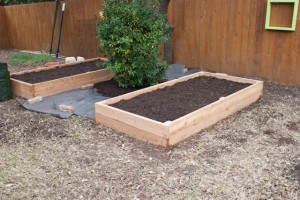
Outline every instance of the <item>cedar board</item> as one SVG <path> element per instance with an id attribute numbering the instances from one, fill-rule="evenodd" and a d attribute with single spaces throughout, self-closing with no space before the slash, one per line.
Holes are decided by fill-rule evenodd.
<path id="1" fill-rule="evenodd" d="M 61 78 L 39 83 L 33 84 L 28 83 L 12 78 L 10 79 L 11 81 L 13 95 L 22 97 L 26 99 L 33 98 L 37 96 L 44 96 L 42 97 L 48 96 L 62 92 L 70 90 L 77 89 L 85 85 L 89 84 L 93 84 L 104 81 L 109 80 L 114 77 L 114 73 L 106 69 L 100 69 L 100 70 L 88 72 L 71 76 Z M 10 75 L 19 75 L 33 72 L 37 72 L 51 69 L 59 67 L 66 67 L 86 62 L 94 61 L 98 60 L 102 62 L 103 58 L 93 58 L 95 59 L 90 59 L 80 62 L 66 64 L 58 65 L 53 66 L 45 68 L 39 68 L 31 70 L 15 73 Z"/>
<path id="2" fill-rule="evenodd" d="M 193 135 L 225 118 L 255 102 L 263 95 L 263 81 L 259 81 L 255 80 L 236 77 L 223 74 L 203 72 L 197 73 L 143 89 L 123 95 L 103 101 L 99 102 L 95 104 L 96 114 L 96 122 L 126 134 L 132 137 L 149 143 L 166 147 L 175 145 L 181 141 Z M 242 83 L 250 83 L 251 85 L 241 90 L 226 97 L 222 97 L 217 101 L 177 119 L 172 121 L 168 121 L 163 123 L 110 106 L 110 105 L 120 101 L 130 99 L 139 95 L 153 91 L 167 86 L 171 86 L 179 82 L 185 81 L 199 76 L 206 76 L 219 78 Z"/>

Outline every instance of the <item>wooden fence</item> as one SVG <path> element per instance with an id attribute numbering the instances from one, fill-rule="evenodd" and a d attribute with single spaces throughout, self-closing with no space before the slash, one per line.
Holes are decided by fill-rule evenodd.
<path id="1" fill-rule="evenodd" d="M 49 2 L 47 3 L 41 3 L 25 5 L 9 6 L 5 7 L 5 11 L 7 24 L 7 28 L 9 35 L 10 43 L 10 47 L 18 49 L 40 50 L 49 51 L 54 14 L 55 6 L 55 2 Z M 88 2 L 84 0 L 70 0 L 72 1 L 67 1 L 66 10 L 64 18 L 63 29 L 61 41 L 61 54 L 65 55 L 84 56 L 88 58 L 94 57 L 98 55 L 98 41 L 96 38 L 96 16 L 102 6 L 100 0 L 89 0 Z M 56 27 L 53 48 L 55 51 L 57 44 L 57 39 L 61 8 L 61 4 L 60 6 Z"/>
<path id="2" fill-rule="evenodd" d="M 219 72 L 242 76 L 259 77 L 282 83 L 300 85 L 300 61 L 298 57 L 300 45 L 300 23 L 298 19 L 296 32 L 264 30 L 267 0 L 171 0 L 168 17 L 171 23 L 175 26 L 173 42 L 173 62 L 185 64 L 189 67 L 204 68 Z M 0 8 L 0 37 L 6 32 L 2 28 L 3 20 L 6 16 L 7 31 L 11 48 L 48 51 L 51 34 L 53 16 L 55 3 L 46 3 L 5 7 L 5 16 Z M 88 58 L 98 56 L 97 46 L 95 14 L 97 15 L 102 7 L 100 0 L 69 0 L 67 4 L 60 52 L 64 55 L 81 55 Z M 275 4 L 272 8 L 273 17 L 271 19 L 272 24 L 288 25 L 292 9 L 291 4 L 279 5 Z M 6 48 L 7 44 L 0 40 L 0 48 Z M 56 41 L 53 46 L 56 47 Z"/>
<path id="3" fill-rule="evenodd" d="M 174 50 L 174 62 L 183 63 L 191 67 L 201 67 L 234 75 L 259 77 L 282 83 L 300 85 L 300 60 L 298 54 L 300 54 L 300 23 L 297 19 L 297 27 L 295 32 L 267 30 L 264 30 L 267 0 L 172 0 L 172 1 L 169 15 L 171 23 L 175 25 L 174 38 L 173 42 Z M 272 9 L 273 17 L 270 23 L 286 25 L 285 20 L 290 17 L 291 12 L 290 8 L 285 6 L 280 8 L 275 5 Z M 276 17 L 279 13 L 281 17 Z"/>

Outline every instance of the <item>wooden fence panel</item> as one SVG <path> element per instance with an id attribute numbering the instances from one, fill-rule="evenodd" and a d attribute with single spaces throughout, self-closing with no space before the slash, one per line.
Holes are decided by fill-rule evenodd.
<path id="1" fill-rule="evenodd" d="M 297 27 L 295 32 L 265 30 L 265 20 L 267 0 L 171 0 L 168 17 L 171 22 L 175 26 L 173 42 L 173 62 L 186 64 L 188 67 L 205 68 L 215 71 L 241 76 L 260 77 L 273 81 L 290 84 L 300 85 L 300 59 L 298 55 L 300 46 L 300 21 L 297 19 Z M 7 31 L 9 38 L 4 46 L 10 43 L 10 47 L 18 49 L 40 50 L 49 51 L 55 3 L 47 3 L 13 6 L 5 7 L 5 17 L 0 12 L 0 36 L 4 38 L 5 32 L 2 25 L 6 16 Z M 96 22 L 95 17 L 102 8 L 101 0 L 69 0 L 67 4 L 61 44 L 61 54 L 65 55 L 82 56 L 89 58 L 98 56 L 96 33 Z M 290 22 L 292 6 L 275 4 L 272 11 L 271 23 L 286 25 Z M 56 28 L 53 47 L 56 48 L 58 31 Z M 0 45 L 3 49 L 3 40 L 1 39 Z M 58 26 L 60 14 L 56 25 Z M 300 16 L 300 8 L 297 15 Z"/>
<path id="2" fill-rule="evenodd" d="M 183 63 L 190 67 L 201 67 L 216 71 L 234 75 L 260 77 L 273 81 L 290 84 L 300 85 L 300 60 L 298 55 L 300 46 L 300 21 L 297 19 L 297 27 L 295 32 L 269 30 L 265 30 L 265 21 L 267 0 L 246 0 L 242 1 L 238 0 L 175 0 L 170 3 L 169 13 L 168 17 L 172 24 L 175 25 L 173 44 L 174 50 L 174 62 Z M 271 23 L 278 24 L 287 25 L 291 18 L 291 5 L 282 4 L 283 6 L 277 4 L 272 7 L 272 13 Z M 300 10 L 298 10 L 298 19 L 300 15 Z"/>
<path id="3" fill-rule="evenodd" d="M 9 6 L 5 7 L 7 16 L 8 25 L 7 29 L 10 34 L 11 44 L 11 48 L 21 49 L 40 50 L 49 51 L 55 6 L 55 2 L 50 2 L 46 3 L 42 3 L 23 5 Z M 96 38 L 96 19 L 95 14 L 97 14 L 101 8 L 101 2 L 98 0 L 90 0 L 87 2 L 83 0 L 66 1 L 66 10 L 64 18 L 61 42 L 61 54 L 66 55 L 79 56 L 83 56 L 88 58 L 95 57 L 99 55 L 97 50 L 98 42 Z M 60 6 L 57 21 L 53 46 L 53 50 L 56 51 L 58 30 L 61 13 L 61 8 L 62 2 Z"/>
<path id="4" fill-rule="evenodd" d="M 7 27 L 5 11 L 4 7 L 0 7 L 0 48 L 8 48 L 10 47 L 8 35 L 7 31 Z"/>

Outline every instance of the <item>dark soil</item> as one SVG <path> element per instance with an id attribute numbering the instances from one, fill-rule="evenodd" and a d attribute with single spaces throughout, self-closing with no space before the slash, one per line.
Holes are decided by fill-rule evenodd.
<path id="1" fill-rule="evenodd" d="M 134 88 L 130 87 L 126 88 L 119 87 L 116 81 L 112 80 L 108 80 L 110 81 L 106 81 L 95 84 L 94 87 L 95 88 L 97 89 L 98 93 L 100 93 L 105 96 L 110 97 L 114 97 L 118 96 L 135 91 L 141 89 L 142 89 L 142 87 L 138 87 Z"/>
<path id="2" fill-rule="evenodd" d="M 12 78 L 28 83 L 32 84 L 44 82 L 52 80 L 61 78 L 80 74 L 88 72 L 95 71 L 101 69 L 105 68 L 104 67 L 100 65 L 98 61 L 92 61 L 90 62 L 82 63 L 71 65 L 73 66 L 61 67 L 57 67 L 53 69 L 36 72 L 28 73 L 20 75 L 13 75 Z"/>
<path id="3" fill-rule="evenodd" d="M 178 83 L 173 86 L 163 88 L 149 93 L 143 94 L 129 100 L 124 100 L 112 105 L 114 107 L 152 119 L 162 122 L 174 120 L 205 106 L 219 100 L 219 98 L 227 96 L 236 92 L 250 85 L 250 84 L 239 83 L 226 80 L 208 77 L 198 77 L 184 82 Z"/>

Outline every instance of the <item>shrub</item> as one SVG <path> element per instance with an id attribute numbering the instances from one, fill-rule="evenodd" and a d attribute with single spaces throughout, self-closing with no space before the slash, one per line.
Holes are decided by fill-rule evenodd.
<path id="1" fill-rule="evenodd" d="M 100 40 L 100 51 L 109 57 L 109 62 L 105 64 L 107 68 L 116 73 L 115 79 L 121 87 L 132 87 L 153 85 L 162 80 L 167 68 L 167 64 L 164 62 L 159 60 L 160 54 L 159 48 L 161 44 L 169 39 L 165 34 L 168 28 L 168 24 L 165 15 L 159 13 L 158 10 L 160 0 L 103 0 L 104 6 L 103 12 L 99 12 L 102 19 L 97 22 L 97 36 Z"/>

